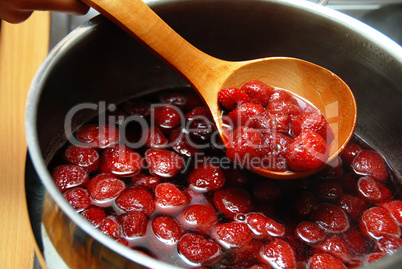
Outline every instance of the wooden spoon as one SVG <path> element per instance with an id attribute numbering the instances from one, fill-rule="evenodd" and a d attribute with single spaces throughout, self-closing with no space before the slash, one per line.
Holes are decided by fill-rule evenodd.
<path id="1" fill-rule="evenodd" d="M 329 122 L 334 133 L 334 140 L 330 145 L 328 162 L 334 159 L 341 151 L 353 135 L 357 111 L 354 97 L 350 89 L 341 79 L 331 72 L 314 64 L 298 59 L 282 57 L 259 59 L 248 61 L 231 62 L 215 58 L 202 52 L 185 40 L 171 28 L 141 0 L 82 0 L 88 5 L 95 9 L 138 40 L 146 45 L 186 78 L 193 87 L 202 97 L 212 113 L 217 129 L 222 139 L 226 141 L 222 127 L 222 113 L 217 100 L 217 94 L 220 89 L 228 87 L 239 87 L 246 82 L 252 80 L 259 80 L 269 85 L 286 89 L 311 102 L 322 112 Z M 266 177 L 278 179 L 291 179 L 304 177 L 317 172 L 324 167 L 316 170 L 303 172 L 281 172 L 260 168 L 250 168 L 255 172 Z"/>

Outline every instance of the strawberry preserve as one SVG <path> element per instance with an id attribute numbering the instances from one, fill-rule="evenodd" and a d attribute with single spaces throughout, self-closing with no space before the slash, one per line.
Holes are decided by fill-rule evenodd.
<path id="1" fill-rule="evenodd" d="M 366 265 L 395 252 L 401 245 L 402 206 L 398 183 L 381 155 L 355 136 L 340 156 L 314 176 L 295 180 L 275 180 L 262 177 L 243 168 L 250 162 L 236 162 L 238 156 L 268 157 L 270 169 L 285 171 L 313 169 L 326 161 L 302 152 L 304 161 L 299 160 L 297 146 L 315 141 L 316 151 L 324 154 L 332 135 L 325 118 L 312 107 L 286 92 L 252 81 L 241 89 L 231 88 L 221 91 L 218 98 L 227 116 L 235 125 L 228 124 L 232 139 L 226 148 L 220 140 L 208 111 L 197 96 L 189 89 L 173 89 L 140 97 L 126 102 L 81 127 L 60 151 L 49 167 L 56 184 L 72 207 L 96 229 L 130 248 L 171 264 L 186 268 L 353 268 Z"/>

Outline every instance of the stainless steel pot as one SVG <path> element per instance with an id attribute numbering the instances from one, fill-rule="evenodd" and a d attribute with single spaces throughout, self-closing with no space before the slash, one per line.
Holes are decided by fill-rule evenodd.
<path id="1" fill-rule="evenodd" d="M 398 177 L 402 175 L 401 103 L 402 99 L 402 48 L 380 33 L 358 21 L 330 9 L 306 1 L 264 0 L 162 0 L 147 2 L 158 14 L 183 36 L 200 49 L 216 57 L 229 60 L 243 60 L 261 57 L 278 56 L 290 56 L 310 61 L 330 69 L 348 83 L 355 95 L 358 108 L 358 122 L 355 131 L 372 146 L 384 155 Z M 151 268 L 176 268 L 125 247 L 97 231 L 71 208 L 55 185 L 46 167 L 53 155 L 65 141 L 64 121 L 71 108 L 84 103 L 97 104 L 101 101 L 117 104 L 131 97 L 150 91 L 186 85 L 185 81 L 166 65 L 118 28 L 102 17 L 96 17 L 75 30 L 55 47 L 41 66 L 32 84 L 27 104 L 26 129 L 30 155 L 35 169 L 46 191 L 43 195 L 39 192 L 41 185 L 34 178 L 27 176 L 28 199 L 32 191 L 43 202 L 32 210 L 44 211 L 41 220 L 54 246 L 69 266 L 73 268 L 139 268 L 143 266 Z M 371 266 L 378 268 L 401 268 L 402 250 Z M 73 129 L 83 123 L 98 112 L 92 109 L 82 110 L 74 119 Z M 33 209 L 30 201 L 28 206 Z"/>

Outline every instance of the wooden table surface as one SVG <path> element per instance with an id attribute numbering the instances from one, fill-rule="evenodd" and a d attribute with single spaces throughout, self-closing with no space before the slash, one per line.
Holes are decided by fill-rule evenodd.
<path id="1" fill-rule="evenodd" d="M 30 226 L 25 196 L 24 177 L 27 148 L 24 125 L 26 97 L 32 80 L 38 68 L 48 53 L 50 14 L 46 12 L 35 12 L 28 20 L 20 24 L 13 25 L 3 21 L 0 30 L 0 141 L 0 236 L 0 262 L 1 268 L 7 268 L 28 269 L 33 268 L 34 260 L 34 252 L 37 248 Z M 46 267 L 40 254 L 38 257 L 42 267 Z"/>

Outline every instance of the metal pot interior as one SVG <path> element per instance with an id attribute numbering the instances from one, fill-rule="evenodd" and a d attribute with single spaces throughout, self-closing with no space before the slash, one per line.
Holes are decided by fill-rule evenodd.
<path id="1" fill-rule="evenodd" d="M 149 5 L 169 24 L 186 39 L 200 49 L 216 57 L 229 60 L 242 60 L 274 56 L 290 56 L 313 62 L 334 72 L 349 85 L 355 96 L 358 109 L 358 118 L 356 133 L 384 155 L 397 176 L 401 179 L 402 169 L 402 141 L 400 136 L 402 111 L 399 107 L 402 99 L 402 48 L 373 29 L 351 18 L 330 9 L 303 1 L 235 0 L 203 0 L 193 1 L 149 1 Z M 102 17 L 96 17 L 78 28 L 57 45 L 40 68 L 32 85 L 28 101 L 26 126 L 29 152 L 36 170 L 48 193 L 51 207 L 60 214 L 63 223 L 74 225 L 72 233 L 80 235 L 81 241 L 95 240 L 96 249 L 106 246 L 114 250 L 113 260 L 125 260 L 126 267 L 132 261 L 153 268 L 169 268 L 165 264 L 141 254 L 136 254 L 96 231 L 72 210 L 57 189 L 46 168 L 48 162 L 65 141 L 64 124 L 66 116 L 72 108 L 84 103 L 97 104 L 103 100 L 110 104 L 117 104 L 134 96 L 157 90 L 187 85 L 185 81 L 164 63 L 121 30 Z M 97 114 L 95 110 L 82 110 L 74 119 L 73 130 Z M 381 263 L 390 266 L 402 258 L 400 251 Z"/>

